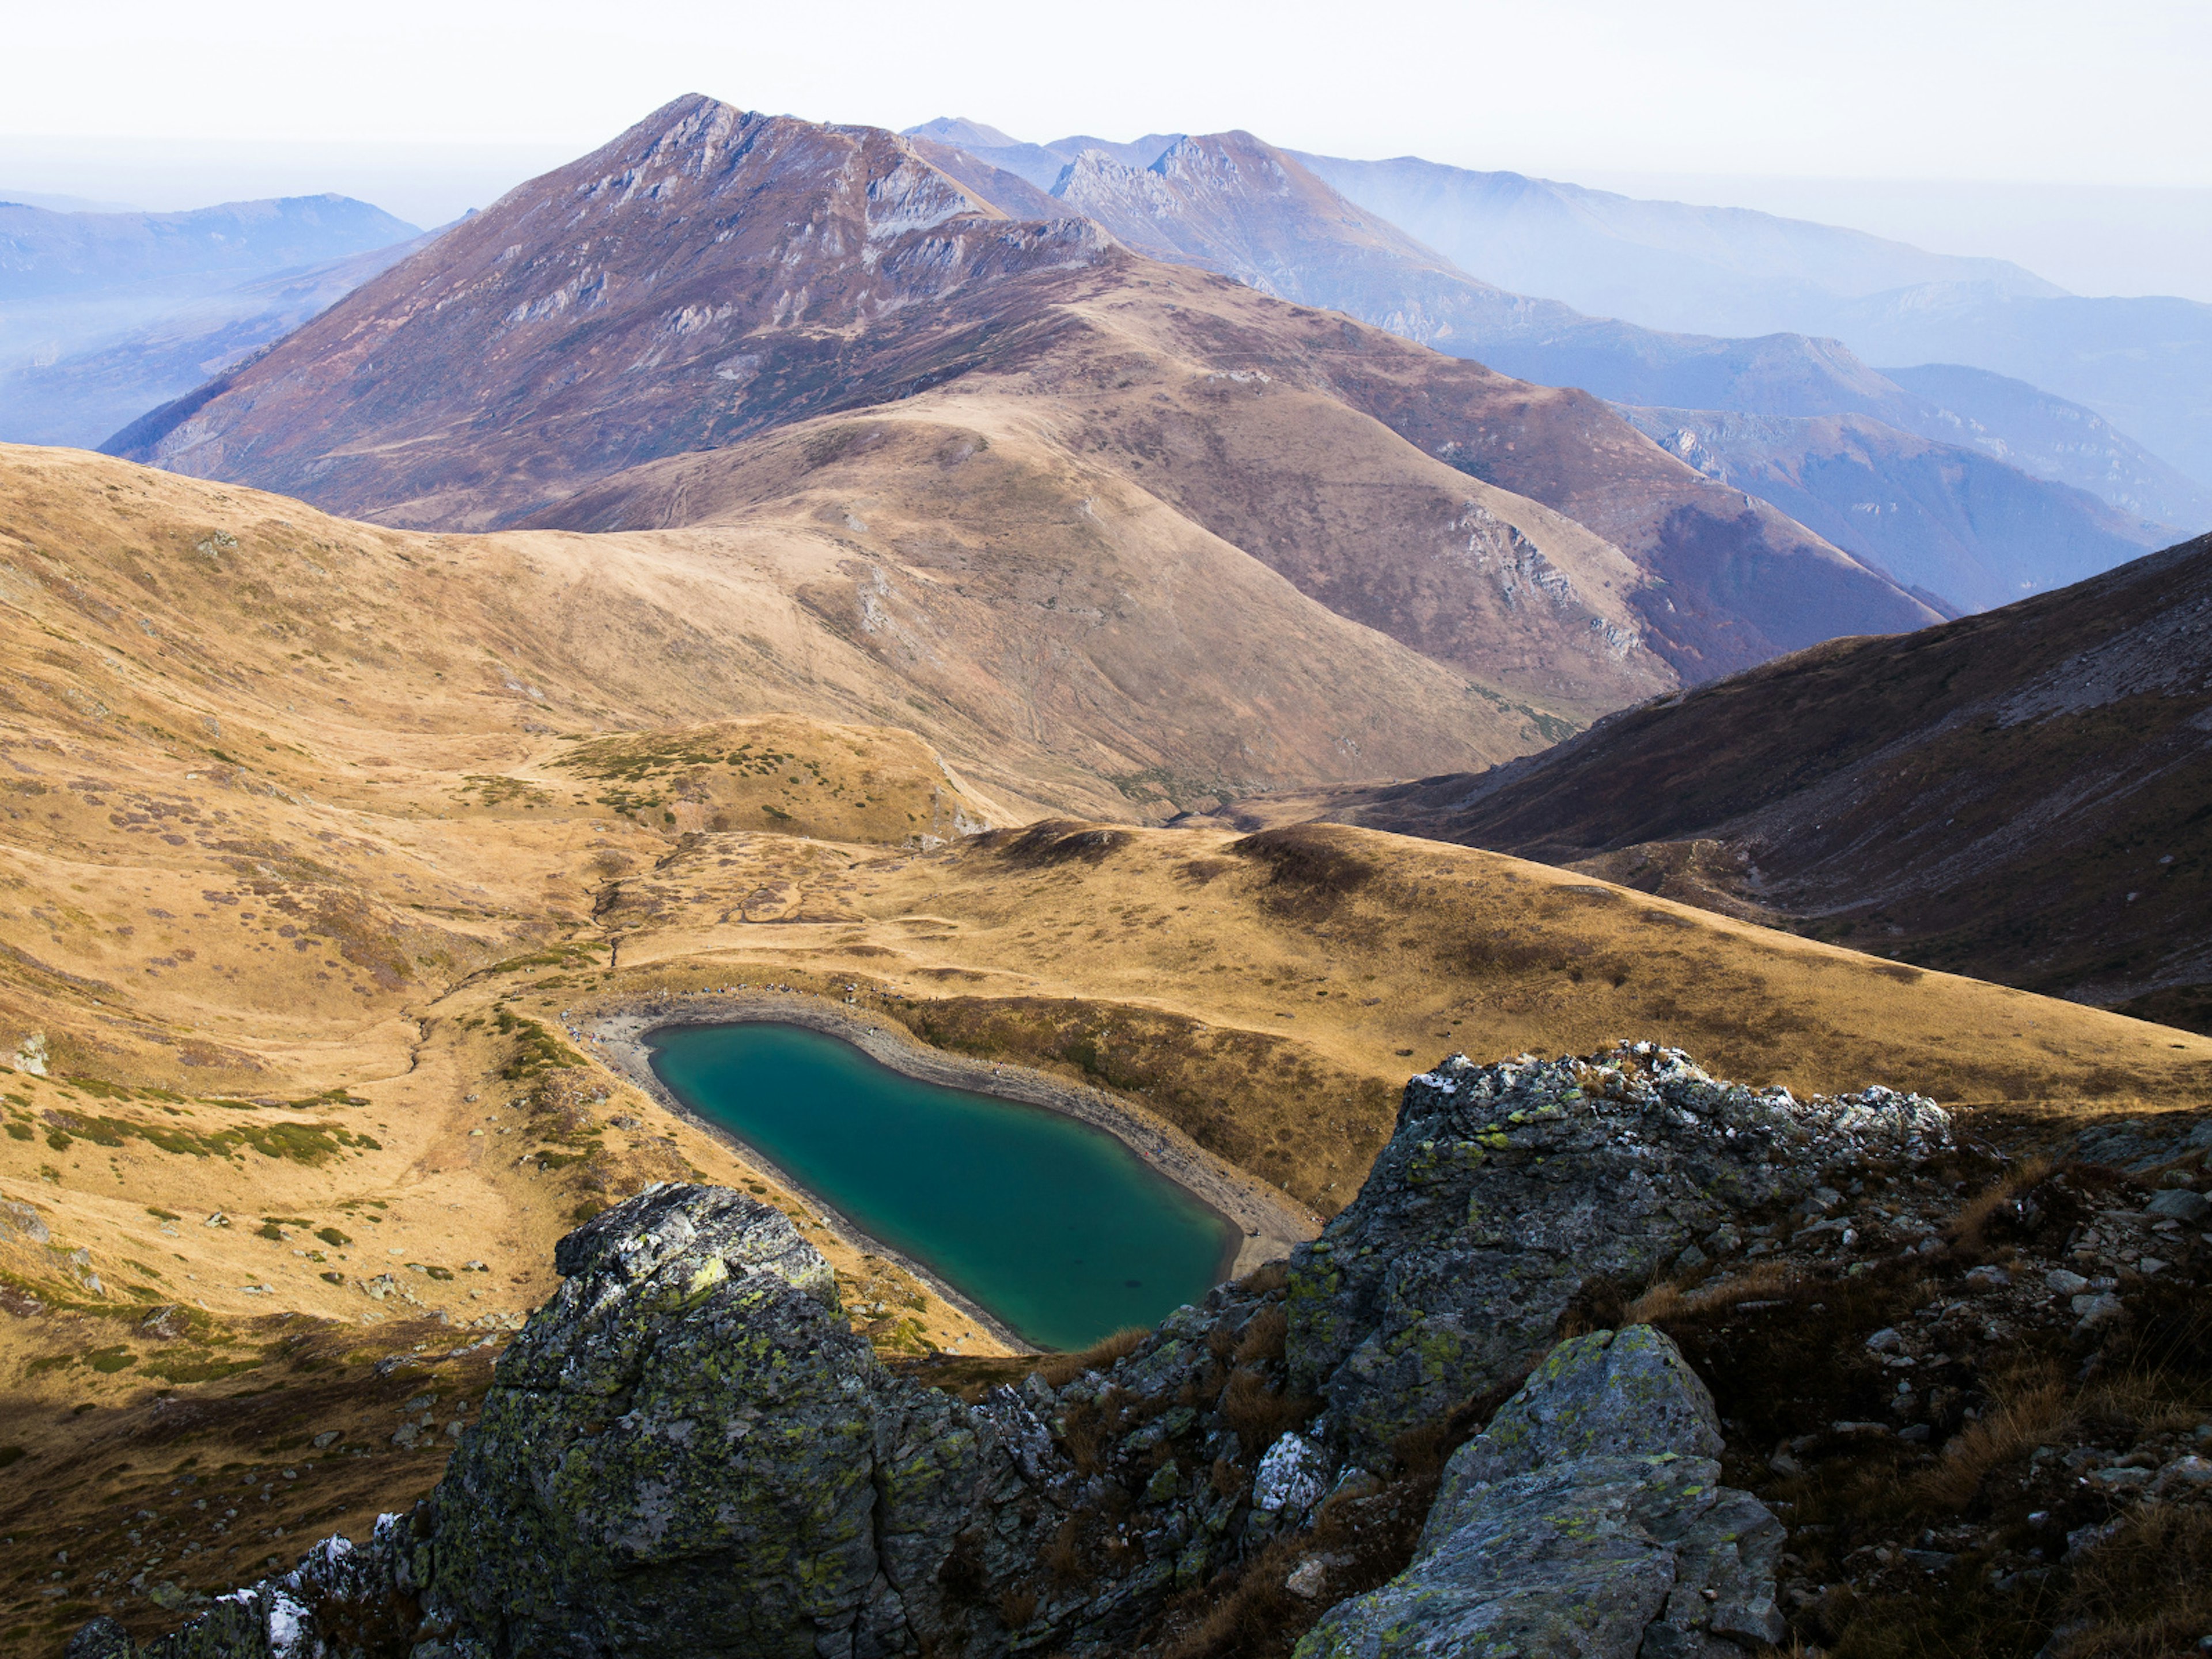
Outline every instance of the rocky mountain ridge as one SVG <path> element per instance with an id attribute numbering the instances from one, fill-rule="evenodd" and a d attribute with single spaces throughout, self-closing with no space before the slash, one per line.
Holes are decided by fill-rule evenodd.
<path id="1" fill-rule="evenodd" d="M 1128 161 L 1098 149 L 1080 153 L 1054 178 L 1050 192 L 1142 252 L 1221 271 L 1268 294 L 1347 312 L 1384 329 L 1542 384 L 1579 386 L 1616 403 L 1805 419 L 1852 416 L 1895 429 L 1873 436 L 1886 449 L 1911 435 L 1970 447 L 2029 478 L 2002 477 L 1999 493 L 2034 495 L 2033 478 L 2083 488 L 2134 516 L 2160 521 L 2123 548 L 2163 545 L 2212 516 L 2212 495 L 2143 451 L 2090 410 L 2022 386 L 2008 392 L 1990 384 L 2002 378 L 1957 368 L 1921 376 L 1963 398 L 1965 410 L 1899 385 L 1833 340 L 1780 331 L 1747 339 L 1662 331 L 1534 298 L 1476 279 L 1382 214 L 1343 196 L 1300 157 L 1241 131 L 1179 138 L 1148 161 Z M 1904 538 L 1906 559 L 1884 558 L 1856 537 L 1843 543 L 1887 564 L 1941 562 L 1947 537 L 1890 526 L 1890 551 Z M 967 182 L 1013 210 L 1038 210 L 1032 185 L 979 167 Z M 1873 264 L 1917 273 L 1969 264 L 1877 243 Z M 1745 488 L 1787 512 L 1802 496 L 1783 489 L 1768 496 L 1758 470 L 1746 468 Z M 2130 556 L 2092 527 L 2084 544 L 2103 556 L 2096 570 Z M 2081 529 L 2081 511 L 2053 496 L 2045 516 Z M 1939 588 L 1944 606 L 1972 609 L 1996 601 Z M 1852 234 L 1800 225 L 1798 232 L 1855 246 Z M 1709 258 L 1734 231 L 1690 237 Z M 1809 264 L 1814 257 L 1782 236 L 1785 264 Z M 1787 464 L 1818 465 L 1816 445 Z M 1992 537 L 1989 557 L 2004 562 L 2002 538 Z M 1411 220 L 1451 225 L 1451 212 Z"/>

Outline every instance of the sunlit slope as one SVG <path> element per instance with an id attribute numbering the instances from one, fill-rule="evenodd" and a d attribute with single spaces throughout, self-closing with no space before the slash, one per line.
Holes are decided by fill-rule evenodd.
<path id="1" fill-rule="evenodd" d="M 380 799 L 445 799 L 453 775 L 502 774 L 549 755 L 573 734 L 778 714 L 914 730 L 1011 810 L 1166 813 L 1255 780 L 1318 781 L 1420 770 L 1435 756 L 1476 765 L 1540 747 L 1553 722 L 1305 597 L 1257 561 L 1146 502 L 995 460 L 1013 533 L 963 548 L 957 525 L 872 546 L 818 502 L 743 524 L 610 536 L 533 532 L 453 538 L 349 524 L 281 498 L 59 450 L 0 450 L 0 553 L 19 568 L 13 603 L 96 648 L 70 671 L 103 707 L 147 674 L 199 686 L 213 718 L 226 698 L 260 736 L 224 752 L 273 781 L 337 796 L 372 781 Z"/>
<path id="2" fill-rule="evenodd" d="M 605 1198 L 689 1168 L 747 1180 L 742 1161 L 670 1118 L 567 1042 L 562 1012 L 665 989 L 774 981 L 905 1023 L 929 1042 L 1078 1074 L 1170 1117 L 1206 1145 L 1321 1210 L 1343 1201 L 1386 1133 L 1405 1074 L 1443 1052 L 1585 1049 L 1632 1034 L 1677 1042 L 1728 1074 L 1808 1091 L 1887 1080 L 1959 1099 L 2098 1112 L 2197 1097 L 2212 1084 L 2212 1043 L 2068 1005 L 1852 954 L 1504 856 L 1334 826 L 1245 841 L 1224 829 L 1017 828 L 1057 793 L 1022 770 L 1062 737 L 1058 714 L 1023 735 L 914 706 L 900 722 L 851 719 L 902 684 L 787 585 L 792 526 L 450 538 L 345 524 L 279 499 L 58 451 L 0 457 L 0 638 L 15 672 L 0 691 L 0 1060 L 9 1064 L 0 1195 L 33 1206 L 49 1241 L 8 1240 L 10 1291 L 95 1310 L 180 1298 L 223 1318 L 277 1308 L 360 1321 L 386 1311 L 362 1286 L 388 1267 L 423 1308 L 471 1319 L 527 1305 L 551 1239 Z"/>
<path id="3" fill-rule="evenodd" d="M 1337 826 L 1301 826 L 1249 839 L 1224 832 L 1045 823 L 912 855 L 865 860 L 753 836 L 700 837 L 653 870 L 622 879 L 601 913 L 626 968 L 693 974 L 701 984 L 758 979 L 788 967 L 892 992 L 890 1011 L 936 1041 L 1067 1067 L 1136 1091 L 1208 1145 L 1322 1208 L 1343 1201 L 1387 1133 L 1405 1074 L 1443 1053 L 1584 1052 L 1622 1036 L 1652 1036 L 1687 1048 L 1723 1075 L 1815 1092 L 1885 1082 L 1957 1101 L 2092 1111 L 2195 1099 L 2212 1085 L 2212 1042 L 2054 1000 L 1841 950 L 1505 856 Z"/>

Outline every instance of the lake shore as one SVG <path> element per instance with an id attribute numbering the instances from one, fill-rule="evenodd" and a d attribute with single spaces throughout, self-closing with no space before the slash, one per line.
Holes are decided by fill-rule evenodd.
<path id="1" fill-rule="evenodd" d="M 563 1025 L 605 1063 L 682 1118 L 737 1149 L 750 1161 L 765 1162 L 759 1150 L 690 1109 L 660 1079 L 651 1064 L 650 1032 L 670 1025 L 770 1023 L 803 1027 L 839 1038 L 888 1067 L 921 1081 L 983 1093 L 1057 1112 L 1103 1129 L 1226 1220 L 1234 1232 L 1222 1276 L 1237 1278 L 1317 1234 L 1321 1222 L 1270 1186 L 1198 1146 L 1178 1128 L 1133 1102 L 1034 1069 L 950 1054 L 922 1043 L 904 1028 L 856 1006 L 801 994 L 750 989 L 658 994 L 635 998 L 597 1000 L 562 1012 Z M 897 1262 L 1009 1347 L 1024 1351 L 1030 1346 L 921 1263 L 873 1238 L 783 1170 L 774 1174 L 805 1199 L 847 1243 Z"/>

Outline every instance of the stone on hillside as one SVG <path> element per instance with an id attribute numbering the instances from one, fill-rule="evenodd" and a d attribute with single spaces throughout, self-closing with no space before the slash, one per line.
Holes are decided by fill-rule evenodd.
<path id="1" fill-rule="evenodd" d="M 1710 1395 L 1664 1334 L 1641 1327 L 1563 1343 L 1480 1437 L 1455 1455 L 1412 1564 L 1387 1586 L 1334 1607 L 1298 1645 L 1296 1659 L 1411 1659 L 1489 1653 L 1580 1659 L 1697 1659 L 1780 1642 L 1787 1630 L 1774 1604 L 1774 1571 L 1784 1534 L 1755 1497 L 1719 1485 L 1719 1437 Z"/>
<path id="2" fill-rule="evenodd" d="M 1382 1468 L 1396 1436 L 1503 1383 L 1549 1346 L 1576 1297 L 1595 1284 L 1640 1288 L 1697 1238 L 1756 1212 L 1799 1200 L 1875 1158 L 1916 1158 L 1949 1140 L 1948 1117 L 1929 1100 L 1884 1089 L 1801 1103 L 1779 1086 L 1761 1091 L 1714 1081 L 1678 1051 L 1640 1042 L 1583 1060 L 1519 1060 L 1480 1067 L 1461 1055 L 1408 1082 L 1395 1130 L 1355 1201 L 1291 1258 L 1289 1350 L 1294 1387 L 1325 1398 L 1324 1433 L 1353 1460 Z"/>
<path id="3" fill-rule="evenodd" d="M 665 1186 L 606 1212 L 561 1243 L 556 1261 L 567 1279 L 501 1359 L 480 1416 L 430 1502 L 434 1561 L 426 1600 L 503 1650 L 574 1650 L 604 1654 L 720 1650 L 806 1657 L 895 1620 L 896 1601 L 880 1575 L 876 1539 L 878 1452 L 894 1452 L 878 1409 L 884 1376 L 867 1345 L 836 1315 L 831 1270 L 780 1211 L 726 1189 Z"/>
<path id="4" fill-rule="evenodd" d="M 1670 1339 L 1653 1328 L 1639 1326 L 1573 1339 L 1557 1346 L 1480 1433 L 1449 1460 L 1429 1527 L 1453 1524 L 1455 1491 L 1478 1483 L 1492 1483 L 1564 1461 L 1594 1456 L 1719 1455 L 1724 1443 L 1711 1395 Z"/>
<path id="5" fill-rule="evenodd" d="M 2212 1202 L 2200 1194 L 2185 1188 L 2168 1188 L 2157 1192 L 2144 1207 L 2146 1214 L 2179 1221 L 2185 1225 L 2198 1225 L 2212 1217 Z"/>

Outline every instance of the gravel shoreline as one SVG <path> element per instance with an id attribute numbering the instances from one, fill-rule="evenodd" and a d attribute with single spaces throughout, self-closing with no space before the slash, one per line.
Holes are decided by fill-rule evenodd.
<path id="1" fill-rule="evenodd" d="M 1221 1276 L 1237 1278 L 1318 1234 L 1321 1222 L 1278 1191 L 1201 1147 L 1179 1129 L 1134 1103 L 1030 1068 L 955 1055 L 925 1045 L 903 1027 L 854 1006 L 796 993 L 748 989 L 726 992 L 664 993 L 640 998 L 599 1000 L 562 1012 L 569 1036 L 587 1044 L 599 1059 L 685 1121 L 738 1149 L 748 1160 L 765 1162 L 763 1153 L 727 1130 L 702 1119 L 678 1099 L 652 1069 L 647 1037 L 654 1030 L 677 1024 L 776 1023 L 817 1030 L 849 1042 L 882 1064 L 920 1080 L 981 1092 L 1062 1113 L 1108 1132 L 1229 1222 L 1237 1235 Z M 1030 1346 L 921 1264 L 867 1234 L 784 1171 L 775 1170 L 777 1178 L 799 1191 L 847 1243 L 897 1262 L 1007 1346 L 1026 1352 Z"/>

